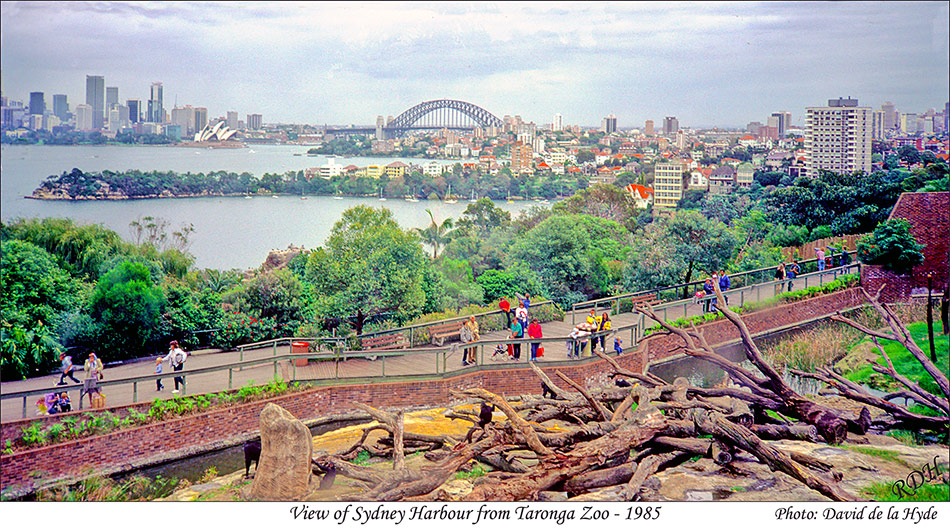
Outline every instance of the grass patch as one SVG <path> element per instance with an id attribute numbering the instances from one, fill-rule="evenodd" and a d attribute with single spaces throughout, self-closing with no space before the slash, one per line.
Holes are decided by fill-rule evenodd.
<path id="1" fill-rule="evenodd" d="M 901 465 L 910 468 L 914 468 L 909 464 L 903 460 L 898 453 L 890 450 L 879 448 L 864 446 L 860 446 L 844 444 L 841 448 L 871 456 Z"/>
<path id="2" fill-rule="evenodd" d="M 775 367 L 786 367 L 808 372 L 815 372 L 817 368 L 827 366 L 835 362 L 864 337 L 863 333 L 845 324 L 833 322 L 819 324 L 810 329 L 796 333 L 783 339 L 778 342 L 764 347 L 762 352 L 767 361 Z"/>
<path id="3" fill-rule="evenodd" d="M 106 477 L 92 477 L 85 479 L 74 485 L 68 487 L 64 486 L 39 491 L 35 494 L 37 501 L 148 501 L 160 498 L 166 497 L 176 490 L 182 482 L 177 478 L 165 478 L 158 476 L 152 479 L 140 476 L 135 476 L 124 481 L 118 482 Z"/>
<path id="4" fill-rule="evenodd" d="M 882 346 L 898 372 L 916 382 L 923 388 L 932 393 L 939 394 L 940 391 L 932 377 L 926 372 L 914 356 L 901 343 L 891 340 L 879 340 Z M 851 381 L 866 384 L 871 387 L 883 391 L 892 391 L 902 387 L 899 383 L 873 371 L 870 366 L 865 366 L 844 375 Z M 938 321 L 934 321 L 935 349 L 937 353 L 937 367 L 946 374 L 950 372 L 950 360 L 946 354 L 950 345 L 950 341 L 947 336 L 942 334 L 942 324 Z M 929 356 L 928 328 L 926 322 L 917 322 L 907 326 L 916 344 Z M 878 353 L 879 364 L 887 365 L 882 356 Z"/>
<path id="5" fill-rule="evenodd" d="M 478 478 L 484 476 L 488 474 L 488 470 L 480 464 L 476 463 L 472 466 L 472 470 L 467 472 L 463 471 L 458 471 L 455 475 L 455 479 L 470 480 Z"/>
<path id="6" fill-rule="evenodd" d="M 894 485 L 898 482 L 891 481 L 874 484 L 862 489 L 860 493 L 875 501 L 889 501 L 893 502 L 898 501 L 921 502 L 945 502 L 950 501 L 950 486 L 945 483 L 927 483 L 916 489 L 911 489 L 905 486 L 903 491 L 913 491 L 913 496 L 906 493 L 899 493 L 900 489 Z"/>
<path id="7" fill-rule="evenodd" d="M 366 466 L 371 456 L 369 452 L 365 450 L 361 450 L 351 462 L 356 465 Z"/>

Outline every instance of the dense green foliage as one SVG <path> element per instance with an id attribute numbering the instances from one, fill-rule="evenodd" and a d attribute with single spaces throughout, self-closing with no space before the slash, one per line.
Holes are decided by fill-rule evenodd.
<path id="1" fill-rule="evenodd" d="M 886 269 L 899 274 L 908 273 L 915 266 L 922 263 L 924 259 L 922 252 L 923 246 L 916 241 L 910 231 L 910 224 L 904 219 L 893 219 L 882 223 L 875 228 L 873 233 L 857 243 L 857 251 L 859 259 L 866 264 L 881 265 Z"/>
<path id="2" fill-rule="evenodd" d="M 916 358 L 901 343 L 890 340 L 880 340 L 881 344 L 897 371 L 918 384 L 927 391 L 939 394 L 939 389 L 932 377 L 924 369 Z M 889 392 L 900 389 L 897 383 L 891 379 L 877 375 L 870 365 L 866 365 L 853 372 L 844 374 L 848 379 L 860 383 L 869 384 L 876 389 Z M 950 348 L 947 335 L 942 333 L 942 325 L 939 320 L 934 322 L 935 350 L 937 354 L 937 367 L 946 374 L 950 374 L 949 358 L 946 353 Z M 929 347 L 928 330 L 926 322 L 908 324 L 908 328 L 915 342 L 929 357 Z M 877 360 L 881 365 L 887 365 L 883 358 L 880 354 Z M 881 384 L 890 384 L 885 386 Z"/>

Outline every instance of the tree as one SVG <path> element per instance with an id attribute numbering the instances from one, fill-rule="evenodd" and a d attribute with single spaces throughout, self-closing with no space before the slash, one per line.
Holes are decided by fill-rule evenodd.
<path id="1" fill-rule="evenodd" d="M 453 221 L 451 218 L 447 218 L 440 224 L 435 221 L 432 211 L 429 209 L 425 209 L 430 217 L 430 225 L 423 229 L 416 229 L 423 242 L 433 248 L 432 260 L 436 260 L 440 248 L 447 244 L 451 240 L 452 236 Z"/>
<path id="2" fill-rule="evenodd" d="M 697 211 L 677 211 L 672 218 L 655 222 L 646 227 L 642 235 L 636 239 L 623 273 L 625 288 L 632 290 L 643 290 L 692 281 L 696 274 L 702 272 L 710 274 L 722 268 L 732 257 L 738 243 L 733 233 L 721 222 L 705 218 Z M 683 297 L 688 296 L 688 288 L 684 286 Z"/>
<path id="3" fill-rule="evenodd" d="M 487 237 L 493 229 L 510 225 L 511 221 L 511 215 L 507 212 L 494 206 L 493 202 L 489 199 L 485 198 L 480 198 L 475 203 L 468 205 L 460 217 L 457 226 L 466 230 L 475 235 L 482 237 Z"/>
<path id="4" fill-rule="evenodd" d="M 427 300 L 423 284 L 426 268 L 425 254 L 418 238 L 414 234 L 401 230 L 389 210 L 360 205 L 346 210 L 333 228 L 325 246 L 310 253 L 306 269 L 307 280 L 313 284 L 316 301 L 315 312 L 324 318 L 337 319 L 353 316 L 359 308 L 366 315 L 389 313 L 395 320 L 404 321 L 420 314 Z"/>
<path id="5" fill-rule="evenodd" d="M 619 264 L 626 256 L 629 240 L 629 233 L 616 222 L 584 215 L 556 215 L 547 219 L 515 241 L 505 261 L 509 267 L 521 262 L 537 274 L 548 297 L 566 306 L 591 296 L 604 294 L 619 278 Z"/>
<path id="6" fill-rule="evenodd" d="M 249 281 L 242 289 L 231 292 L 224 296 L 223 301 L 233 305 L 234 309 L 259 319 L 268 318 L 279 324 L 297 323 L 303 313 L 303 291 L 300 282 L 293 273 L 285 269 L 281 269 L 267 273 L 259 274 Z"/>
<path id="7" fill-rule="evenodd" d="M 597 184 L 575 194 L 566 200 L 555 203 L 551 210 L 555 213 L 584 214 L 614 221 L 622 225 L 631 232 L 638 228 L 636 218 L 640 212 L 632 198 L 622 189 L 614 185 Z"/>
<path id="8" fill-rule="evenodd" d="M 910 232 L 910 223 L 904 219 L 897 218 L 881 223 L 871 235 L 860 240 L 857 244 L 857 251 L 859 259 L 866 264 L 881 265 L 886 269 L 899 274 L 909 273 L 914 267 L 922 263 L 924 258 L 921 252 L 924 246 L 918 243 Z"/>
<path id="9" fill-rule="evenodd" d="M 3 381 L 37 375 L 54 366 L 61 347 L 55 336 L 55 330 L 63 313 L 75 307 L 79 301 L 79 284 L 57 264 L 54 257 L 42 248 L 27 242 L 14 240 L 2 242 L 2 266 L 0 274 L 0 312 L 3 328 L 2 362 L 0 366 Z"/>
<path id="10" fill-rule="evenodd" d="M 99 342 L 104 350 L 102 356 L 109 359 L 123 359 L 136 357 L 153 352 L 151 348 L 157 345 L 157 332 L 165 299 L 163 292 L 156 284 L 157 279 L 145 264 L 140 262 L 122 261 L 100 278 L 91 296 L 89 303 L 89 313 L 100 326 Z"/>

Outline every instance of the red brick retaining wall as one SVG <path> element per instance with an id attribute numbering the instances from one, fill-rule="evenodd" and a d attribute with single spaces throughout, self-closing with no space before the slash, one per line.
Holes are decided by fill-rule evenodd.
<path id="1" fill-rule="evenodd" d="M 505 366 L 494 369 L 484 369 L 444 379 L 368 384 L 328 386 L 249 403 L 92 437 L 0 456 L 0 487 L 7 493 L 29 491 L 49 480 L 74 477 L 82 470 L 74 464 L 79 461 L 101 474 L 126 470 L 232 444 L 237 439 L 257 432 L 259 413 L 269 401 L 280 405 L 302 420 L 351 411 L 353 402 L 360 402 L 379 408 L 450 405 L 455 401 L 450 390 L 480 387 L 505 396 L 540 393 L 540 383 L 528 367 Z M 747 325 L 754 334 L 859 305 L 864 300 L 856 288 L 764 310 L 744 316 Z M 671 348 L 677 344 L 669 335 L 646 339 L 646 358 L 639 352 L 626 354 L 616 359 L 620 365 L 633 371 L 642 371 L 647 361 L 654 361 L 677 353 Z M 549 367 L 543 370 L 553 378 L 555 368 L 580 383 L 590 386 L 606 384 L 610 369 L 602 359 L 578 364 Z M 711 345 L 734 340 L 739 335 L 729 322 L 722 320 L 702 326 Z"/>

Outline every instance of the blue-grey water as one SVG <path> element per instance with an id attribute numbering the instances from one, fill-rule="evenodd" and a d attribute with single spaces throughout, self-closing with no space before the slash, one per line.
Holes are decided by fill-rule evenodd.
<path id="1" fill-rule="evenodd" d="M 431 223 L 425 209 L 431 209 L 437 221 L 450 217 L 458 218 L 468 204 L 465 199 L 452 204 L 435 201 L 408 202 L 401 199 L 310 197 L 306 200 L 289 196 L 163 199 L 116 201 L 40 201 L 25 198 L 49 176 L 78 168 L 84 171 L 169 170 L 177 172 L 246 171 L 258 177 L 267 172 L 281 174 L 290 170 L 297 171 L 326 164 L 326 157 L 294 156 L 306 153 L 306 146 L 253 146 L 241 149 L 204 149 L 158 146 L 4 146 L 0 163 L 0 214 L 5 223 L 17 218 L 52 217 L 69 218 L 81 223 L 103 224 L 130 241 L 129 223 L 146 216 L 160 217 L 170 221 L 170 231 L 191 223 L 194 227 L 190 249 L 198 268 L 239 269 L 257 268 L 271 249 L 282 249 L 292 244 L 309 248 L 321 246 L 344 210 L 358 204 L 388 208 L 403 228 L 422 228 Z M 361 166 L 398 160 L 419 163 L 418 159 L 353 157 L 339 163 Z M 499 201 L 495 204 L 515 215 L 535 203 L 527 201 Z"/>

